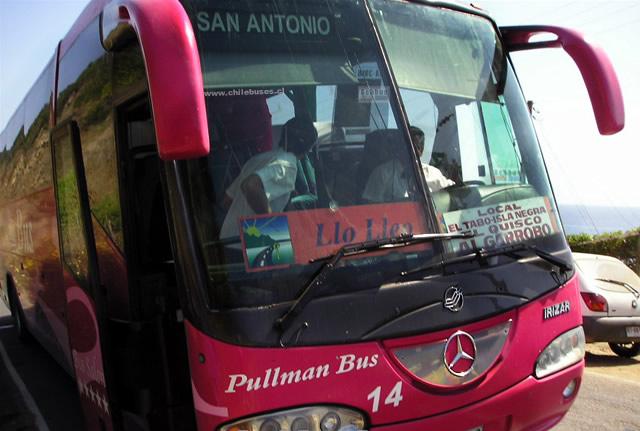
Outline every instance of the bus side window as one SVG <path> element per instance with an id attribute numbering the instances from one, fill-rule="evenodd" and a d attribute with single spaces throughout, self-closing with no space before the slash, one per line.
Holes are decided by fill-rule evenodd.
<path id="1" fill-rule="evenodd" d="M 502 103 L 480 102 L 484 128 L 485 128 L 487 139 L 487 146 L 490 156 L 492 164 L 492 174 L 495 184 L 519 184 L 525 180 L 522 168 L 522 160 L 516 140 L 515 135 L 508 112 Z"/>

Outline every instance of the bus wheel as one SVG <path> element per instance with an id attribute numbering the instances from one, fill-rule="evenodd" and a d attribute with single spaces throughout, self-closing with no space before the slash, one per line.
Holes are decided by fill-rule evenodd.
<path id="1" fill-rule="evenodd" d="M 616 354 L 621 357 L 627 358 L 631 358 L 639 354 L 640 354 L 640 342 L 632 342 L 628 343 L 608 343 L 612 351 Z"/>
<path id="2" fill-rule="evenodd" d="M 11 314 L 13 318 L 15 327 L 19 337 L 23 341 L 27 341 L 31 339 L 31 337 L 25 324 L 24 312 L 23 311 L 16 293 L 15 289 L 12 284 L 8 284 L 8 291 L 10 310 Z"/>

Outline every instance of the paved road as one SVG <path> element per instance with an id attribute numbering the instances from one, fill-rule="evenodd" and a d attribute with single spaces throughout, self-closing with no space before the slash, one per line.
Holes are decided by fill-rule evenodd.
<path id="1" fill-rule="evenodd" d="M 587 368 L 583 378 L 582 386 L 576 402 L 566 417 L 553 431 L 640 431 L 640 382 L 628 380 L 599 373 Z"/>
<path id="2" fill-rule="evenodd" d="M 592 354 L 587 356 L 587 368 L 578 398 L 570 412 L 553 431 L 640 431 L 640 358 L 625 360 L 612 355 Z M 20 377 L 45 421 L 50 431 L 65 430 L 79 430 L 83 428 L 75 386 L 63 370 L 35 343 L 25 345 L 17 340 L 6 310 L 0 300 L 0 341 L 10 357 L 12 365 Z M 37 430 L 37 414 L 33 415 L 33 406 L 24 400 L 4 364 L 0 362 L 0 430 Z"/>
<path id="3" fill-rule="evenodd" d="M 0 431 L 15 431 L 22 430 L 59 431 L 82 430 L 84 425 L 75 384 L 62 368 L 35 342 L 24 343 L 18 339 L 8 312 L 0 299 L 0 352 L 6 352 L 10 362 L 8 366 L 0 356 Z"/>

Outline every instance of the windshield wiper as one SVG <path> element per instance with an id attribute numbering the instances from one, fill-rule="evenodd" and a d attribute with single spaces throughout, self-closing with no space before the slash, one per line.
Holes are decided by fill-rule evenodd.
<path id="1" fill-rule="evenodd" d="M 444 269 L 445 266 L 477 260 L 482 264 L 486 265 L 488 258 L 501 255 L 508 256 L 517 259 L 522 258 L 517 253 L 523 251 L 528 251 L 532 252 L 540 258 L 550 263 L 558 268 L 563 273 L 569 272 L 573 269 L 572 265 L 559 258 L 556 257 L 551 254 L 537 248 L 537 247 L 525 244 L 516 244 L 518 245 L 508 246 L 496 249 L 488 250 L 484 248 L 478 248 L 472 253 L 446 260 L 442 260 L 433 264 L 428 265 L 416 268 L 412 270 L 404 272 L 400 275 L 405 276 L 422 272 L 426 272 L 432 269 L 440 267 Z"/>
<path id="2" fill-rule="evenodd" d="M 303 309 L 319 291 L 319 287 L 323 285 L 328 275 L 342 258 L 352 256 L 388 249 L 405 247 L 417 244 L 458 239 L 466 239 L 475 237 L 472 232 L 468 232 L 403 235 L 396 237 L 367 241 L 345 245 L 332 254 L 322 257 L 310 260 L 309 263 L 320 262 L 324 262 L 316 271 L 292 305 L 282 317 L 276 320 L 276 324 L 282 335 L 287 330 L 295 319 Z"/>
<path id="3" fill-rule="evenodd" d="M 595 280 L 601 281 L 621 286 L 625 288 L 629 291 L 634 295 L 636 299 L 640 298 L 640 292 L 627 283 L 616 280 L 611 279 L 599 278 L 595 278 Z"/>

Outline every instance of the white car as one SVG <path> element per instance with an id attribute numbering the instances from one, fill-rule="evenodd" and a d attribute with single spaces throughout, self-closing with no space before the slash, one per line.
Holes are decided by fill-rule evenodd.
<path id="1" fill-rule="evenodd" d="M 578 253 L 573 253 L 574 259 L 579 270 L 581 296 L 582 300 L 583 324 L 587 342 L 608 342 L 611 349 L 619 356 L 629 358 L 640 354 L 640 277 L 622 262 L 615 258 L 601 255 Z"/>

